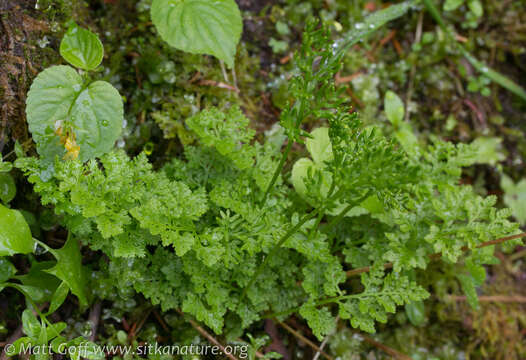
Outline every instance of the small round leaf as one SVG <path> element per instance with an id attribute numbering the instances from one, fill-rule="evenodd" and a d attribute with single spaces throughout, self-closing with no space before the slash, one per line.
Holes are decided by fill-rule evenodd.
<path id="1" fill-rule="evenodd" d="M 180 50 L 191 53 L 212 55 L 225 62 L 229 67 L 233 66 L 237 43 L 239 42 L 242 30 L 242 18 L 238 7 L 234 0 L 154 0 L 151 9 L 151 17 L 162 39 L 172 46 Z"/>
<path id="2" fill-rule="evenodd" d="M 97 35 L 86 29 L 80 27 L 75 24 L 68 29 L 61 42 L 60 47 L 60 54 L 66 61 L 72 65 L 85 70 L 92 70 L 99 66 L 102 61 L 104 51 L 103 46 Z"/>
<path id="3" fill-rule="evenodd" d="M 43 157 L 53 160 L 56 155 L 61 156 L 65 153 L 64 146 L 60 144 L 59 136 L 55 134 L 56 129 L 66 122 L 71 123 L 76 138 L 76 142 L 80 147 L 80 159 L 84 161 L 101 155 L 111 150 L 122 131 L 123 113 L 123 103 L 118 91 L 110 84 L 104 81 L 95 81 L 88 85 L 84 83 L 82 77 L 72 68 L 68 66 L 53 66 L 40 73 L 34 81 L 28 94 L 26 111 L 29 128 L 36 143 L 38 153 Z"/>

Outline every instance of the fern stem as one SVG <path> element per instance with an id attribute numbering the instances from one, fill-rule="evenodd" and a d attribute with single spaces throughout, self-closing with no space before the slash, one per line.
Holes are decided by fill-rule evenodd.
<path id="1" fill-rule="evenodd" d="M 489 246 L 500 244 L 505 242 L 522 238 L 526 238 L 526 232 L 518 234 L 500 238 L 485 242 L 480 244 L 475 247 L 478 248 L 483 248 Z M 366 297 L 370 295 L 369 293 L 363 293 L 357 294 L 343 295 L 322 300 L 315 303 L 314 306 L 320 306 L 339 301 L 348 299 Z M 291 314 L 299 311 L 300 307 L 296 307 L 288 310 L 276 313 L 269 314 L 268 316 L 264 316 L 264 318 L 270 318 L 279 317 Z M 370 267 L 364 267 L 356 269 L 347 272 L 347 277 L 352 276 L 368 272 L 370 271 Z M 436 259 L 441 257 L 441 253 L 436 253 L 429 256 L 432 259 Z M 394 265 L 391 263 L 384 264 L 384 268 L 387 269 L 391 268 Z M 463 251 L 467 251 L 470 249 L 464 246 Z"/>
<path id="2" fill-rule="evenodd" d="M 269 253 L 265 258 L 263 262 L 259 265 L 254 274 L 247 285 L 243 290 L 239 303 L 241 304 L 246 296 L 248 290 L 263 270 L 271 257 L 273 257 L 275 254 L 285 242 L 303 226 L 306 222 L 315 217 L 319 210 L 315 210 L 310 213 L 306 215 L 292 228 L 275 244 Z"/>
<path id="3" fill-rule="evenodd" d="M 263 197 L 261 203 L 264 205 L 269 193 L 273 187 L 277 179 L 283 168 L 292 147 L 293 142 L 290 138 L 289 140 L 278 165 L 269 184 L 266 189 Z"/>

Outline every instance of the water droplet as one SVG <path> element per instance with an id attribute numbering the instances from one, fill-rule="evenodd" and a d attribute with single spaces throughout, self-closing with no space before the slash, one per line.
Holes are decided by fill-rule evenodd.
<path id="1" fill-rule="evenodd" d="M 104 119 L 101 121 L 102 126 L 106 126 L 105 127 L 109 125 L 109 124 L 108 120 Z"/>
<path id="2" fill-rule="evenodd" d="M 74 84 L 73 87 L 74 90 L 78 92 L 79 91 L 81 90 L 81 85 L 79 84 Z"/>
<path id="3" fill-rule="evenodd" d="M 483 67 L 481 70 L 481 72 L 486 73 L 490 70 L 486 67 Z"/>
<path id="4" fill-rule="evenodd" d="M 41 244 L 35 243 L 33 252 L 34 252 L 35 255 L 41 255 L 47 253 L 47 249 L 40 245 Z"/>
<path id="5" fill-rule="evenodd" d="M 376 25 L 375 27 L 375 24 L 370 24 L 369 27 L 371 29 L 375 29 Z"/>
<path id="6" fill-rule="evenodd" d="M 360 29 L 364 28 L 364 24 L 362 23 L 357 23 L 356 25 L 355 23 L 355 28 L 359 30 Z"/>
<path id="7" fill-rule="evenodd" d="M 118 148 L 123 148 L 125 145 L 125 141 L 121 139 L 119 140 L 118 140 L 116 145 L 117 145 Z"/>

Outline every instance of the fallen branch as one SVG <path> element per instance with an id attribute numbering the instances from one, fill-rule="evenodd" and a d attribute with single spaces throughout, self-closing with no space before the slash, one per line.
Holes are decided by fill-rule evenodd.
<path id="1" fill-rule="evenodd" d="M 480 244 L 475 247 L 477 248 L 482 248 L 503 243 L 507 241 L 513 240 L 526 237 L 526 233 L 520 233 L 522 234 L 513 235 L 485 242 Z M 367 267 L 363 267 L 347 271 L 346 273 L 347 277 L 350 277 L 358 275 L 362 273 L 370 272 L 370 268 L 368 265 Z M 442 257 L 442 253 L 436 253 L 429 255 L 430 260 L 434 260 Z M 384 269 L 389 269 L 393 267 L 393 263 L 389 262 L 384 264 Z M 467 246 L 462 247 L 462 252 L 466 252 L 470 250 Z"/>

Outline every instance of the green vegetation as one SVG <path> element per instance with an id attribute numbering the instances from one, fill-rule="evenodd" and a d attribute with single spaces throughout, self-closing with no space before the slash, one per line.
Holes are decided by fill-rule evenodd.
<path id="1" fill-rule="evenodd" d="M 47 34 L 35 46 L 50 49 L 51 64 L 29 51 L 22 61 L 34 74 L 27 83 L 9 66 L 0 74 L 5 100 L 21 98 L 21 117 L 5 103 L 5 114 L 0 141 L 0 339 L 6 355 L 23 355 L 27 346 L 42 346 L 57 354 L 70 347 L 69 358 L 173 358 L 167 354 L 142 352 L 148 344 L 219 345 L 222 355 L 182 354 L 183 359 L 235 358 L 325 358 L 518 359 L 525 357 L 522 277 L 524 273 L 522 239 L 526 216 L 524 117 L 526 106 L 523 73 L 526 3 L 511 1 L 512 10 L 484 0 L 410 1 L 387 5 L 377 1 L 271 1 L 268 5 L 232 0 L 48 1 L 38 0 L 33 8 L 24 8 L 24 26 L 6 16 L 3 27 L 32 26 Z M 513 32 L 504 48 L 490 26 L 483 28 L 486 17 L 493 27 Z M 7 30 L 5 37 L 31 49 L 33 36 L 22 40 Z M 96 349 L 101 346 L 132 346 L 136 353 Z M 225 347 L 242 346 L 244 353 L 229 354 Z M 35 359 L 52 359 L 50 352 L 30 354 Z M 8 45 L 6 59 L 17 57 Z M 288 333 L 277 332 L 274 324 L 280 324 Z"/>

